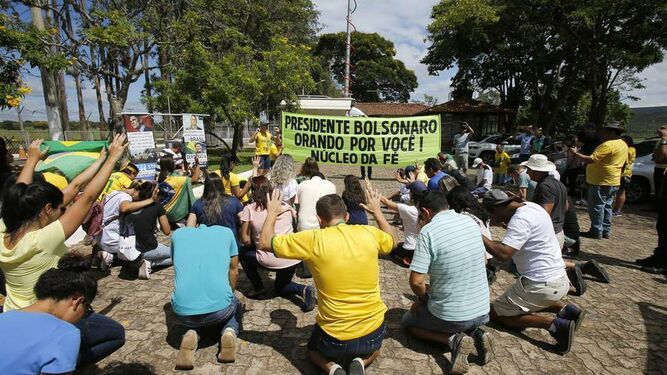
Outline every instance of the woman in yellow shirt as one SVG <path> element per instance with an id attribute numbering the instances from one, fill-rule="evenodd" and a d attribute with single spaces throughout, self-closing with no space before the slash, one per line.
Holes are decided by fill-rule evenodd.
<path id="1" fill-rule="evenodd" d="M 247 183 L 241 188 L 241 181 L 237 174 L 232 172 L 236 164 L 239 160 L 236 155 L 229 153 L 225 153 L 222 155 L 220 169 L 214 172 L 221 177 L 225 193 L 225 194 L 234 196 L 243 203 L 247 203 L 249 199 L 247 195 L 250 190 L 251 184 Z M 254 177 L 258 175 L 258 171 L 261 162 L 260 157 L 256 156 L 252 158 L 253 170 L 251 177 L 248 180 L 248 182 Z"/>
<path id="2" fill-rule="evenodd" d="M 256 143 L 256 148 L 255 155 L 258 156 L 261 163 L 258 171 L 259 175 L 263 175 L 268 173 L 271 168 L 271 164 L 270 157 L 272 141 L 272 134 L 268 130 L 268 123 L 261 123 L 260 127 L 250 139 L 249 142 L 252 143 Z"/>
<path id="3" fill-rule="evenodd" d="M 627 187 L 631 181 L 633 165 L 636 158 L 636 151 L 633 140 L 630 136 L 626 135 L 620 138 L 628 145 L 628 158 L 622 172 L 620 186 L 615 198 L 612 216 L 621 216 L 623 207 L 626 200 L 626 191 Z"/>

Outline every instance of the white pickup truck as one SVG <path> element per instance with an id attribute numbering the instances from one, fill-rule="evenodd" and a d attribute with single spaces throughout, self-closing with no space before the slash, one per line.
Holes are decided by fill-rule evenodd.
<path id="1" fill-rule="evenodd" d="M 505 146 L 505 151 L 511 156 L 519 151 L 520 147 L 520 142 L 510 135 L 496 134 L 486 135 L 481 141 L 470 141 L 468 145 L 469 149 L 469 158 L 472 159 L 479 157 L 486 163 L 493 165 L 497 143 L 508 142 Z"/>

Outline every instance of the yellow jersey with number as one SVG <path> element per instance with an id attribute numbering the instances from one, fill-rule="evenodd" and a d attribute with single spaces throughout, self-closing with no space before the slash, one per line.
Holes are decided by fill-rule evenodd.
<path id="1" fill-rule="evenodd" d="M 258 132 L 255 138 L 256 146 L 256 150 L 255 155 L 270 155 L 271 146 L 272 142 L 272 135 L 268 131 L 265 135 L 260 132 Z"/>

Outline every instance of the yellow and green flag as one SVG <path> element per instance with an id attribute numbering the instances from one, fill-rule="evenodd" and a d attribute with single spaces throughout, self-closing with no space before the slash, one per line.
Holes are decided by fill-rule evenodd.
<path id="1" fill-rule="evenodd" d="M 99 153 L 102 149 L 108 147 L 108 142 L 104 141 L 44 141 L 40 147 L 43 151 L 47 146 L 49 149 L 49 155 L 57 154 L 64 152 L 95 152 Z"/>
<path id="2" fill-rule="evenodd" d="M 36 168 L 36 172 L 53 172 L 63 175 L 70 183 L 75 177 L 81 173 L 96 161 L 99 157 L 99 152 L 91 152 L 75 151 L 73 152 L 63 152 L 51 155 L 45 160 L 39 163 Z"/>
<path id="3" fill-rule="evenodd" d="M 164 181 L 159 183 L 161 203 L 167 213 L 167 217 L 170 222 L 177 222 L 185 218 L 189 213 L 191 208 L 195 201 L 195 197 L 192 189 L 190 177 L 174 175 L 169 175 Z"/>

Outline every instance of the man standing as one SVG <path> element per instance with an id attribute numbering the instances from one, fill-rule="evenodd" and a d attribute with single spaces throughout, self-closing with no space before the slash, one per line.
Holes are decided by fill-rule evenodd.
<path id="1" fill-rule="evenodd" d="M 623 168 L 627 161 L 628 153 L 628 146 L 620 137 L 624 130 L 623 126 L 618 122 L 609 122 L 599 131 L 603 141 L 593 152 L 590 156 L 581 153 L 571 147 L 570 152 L 575 156 L 588 164 L 586 170 L 586 181 L 589 185 L 587 197 L 588 208 L 591 224 L 589 231 L 580 234 L 582 236 L 595 239 L 609 238 L 611 229 L 612 213 L 612 206 L 615 194 L 619 187 Z"/>
<path id="2" fill-rule="evenodd" d="M 658 244 L 650 258 L 638 259 L 635 262 L 642 266 L 642 270 L 652 273 L 661 274 L 667 274 L 667 168 L 667 125 L 663 125 L 658 130 L 658 134 L 661 138 L 657 143 L 654 158 L 656 165 L 654 173 L 654 178 L 656 189 L 656 198 L 658 210 L 658 218 L 656 223 L 656 227 L 658 234 Z"/>
<path id="3" fill-rule="evenodd" d="M 272 139 L 272 134 L 268 130 L 268 123 L 262 122 L 258 131 L 257 131 L 250 137 L 249 142 L 251 143 L 255 143 L 256 145 L 255 155 L 260 157 L 260 165 L 258 171 L 258 175 L 265 175 L 270 171 L 271 165 L 270 155 Z"/>
<path id="4" fill-rule="evenodd" d="M 480 158 L 476 158 L 473 162 L 472 168 L 479 168 L 476 179 L 476 186 L 472 193 L 474 196 L 479 197 L 481 196 L 492 188 L 493 176 L 493 172 L 492 168 L 488 165 Z"/>
<path id="5" fill-rule="evenodd" d="M 464 174 L 467 170 L 468 166 L 468 150 L 469 152 L 468 144 L 473 134 L 474 136 L 474 130 L 470 127 L 468 123 L 464 121 L 461 124 L 460 128 L 460 132 L 454 135 L 453 142 L 453 146 L 455 154 L 455 160 L 458 166 L 463 170 Z"/>
<path id="6" fill-rule="evenodd" d="M 441 164 L 437 159 L 433 158 L 428 158 L 424 163 L 425 172 L 429 179 L 427 185 L 429 191 L 439 190 L 439 181 L 444 177 L 448 175 L 441 170 Z"/>
<path id="7" fill-rule="evenodd" d="M 393 228 L 382 215 L 380 203 L 381 196 L 369 184 L 366 189 L 366 204 L 361 206 L 374 216 L 379 228 L 363 225 L 347 225 L 347 208 L 341 197 L 335 194 L 326 195 L 318 200 L 316 210 L 321 229 L 317 229 L 286 235 L 275 235 L 276 218 L 284 209 L 279 191 L 275 189 L 268 203 L 266 220 L 261 231 L 260 250 L 272 251 L 280 258 L 303 260 L 312 272 L 318 295 L 318 312 L 315 325 L 308 344 L 308 358 L 328 374 L 341 375 L 346 373 L 339 364 L 352 358 L 347 374 L 362 375 L 365 367 L 378 357 L 385 330 L 384 315 L 387 309 L 380 296 L 378 255 L 388 255 L 398 242 Z"/>
<path id="8" fill-rule="evenodd" d="M 449 209 L 445 194 L 439 191 L 427 192 L 419 203 L 420 216 L 425 224 L 420 231 L 417 241 L 417 246 L 411 265 L 410 286 L 419 299 L 403 317 L 402 326 L 410 333 L 420 338 L 448 345 L 451 349 L 450 373 L 466 373 L 469 366 L 467 358 L 470 353 L 474 343 L 483 364 L 489 363 L 492 355 L 490 336 L 480 327 L 489 321 L 489 290 L 486 276 L 485 261 L 485 249 L 479 227 L 471 218 Z M 429 274 L 430 286 L 427 292 L 425 274 Z M 467 336 L 466 332 L 471 333 L 473 338 Z"/>
<path id="9" fill-rule="evenodd" d="M 543 208 L 533 202 L 521 202 L 511 198 L 501 190 L 493 189 L 485 194 L 483 204 L 489 211 L 493 223 L 507 223 L 507 232 L 502 242 L 495 241 L 482 237 L 488 252 L 501 261 L 513 260 L 520 275 L 512 287 L 494 301 L 491 313 L 491 319 L 511 328 L 522 329 L 531 327 L 547 329 L 556 340 L 555 350 L 562 354 L 569 352 L 574 339 L 574 333 L 581 323 L 585 314 L 583 310 L 574 304 L 564 304 L 561 300 L 569 291 L 570 283 L 565 270 L 565 266 L 550 217 Z M 539 312 L 549 312 L 557 314 L 553 317 L 535 314 Z"/>
<path id="10" fill-rule="evenodd" d="M 516 135 L 516 140 L 520 141 L 521 145 L 520 144 L 520 149 L 519 158 L 521 162 L 528 160 L 531 154 L 531 144 L 534 138 L 532 126 L 526 126 L 523 131 L 523 134 Z"/>

